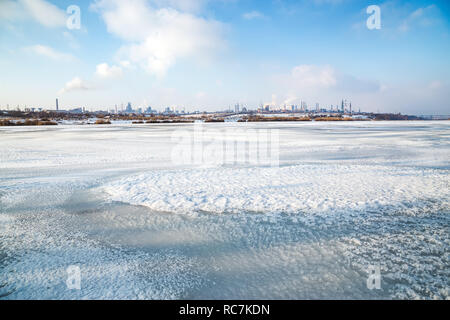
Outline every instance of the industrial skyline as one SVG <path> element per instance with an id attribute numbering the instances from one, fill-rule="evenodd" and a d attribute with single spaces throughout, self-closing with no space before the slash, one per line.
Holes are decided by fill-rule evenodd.
<path id="1" fill-rule="evenodd" d="M 71 107 L 64 109 L 59 109 L 59 98 L 56 98 L 55 109 L 47 106 L 21 106 L 19 105 L 15 108 L 10 108 L 9 103 L 4 109 L 0 105 L 0 110 L 12 110 L 33 112 L 42 111 L 66 111 L 82 113 L 88 111 L 101 111 L 118 114 L 121 113 L 145 113 L 149 114 L 154 113 L 183 113 L 209 111 L 205 109 L 192 107 L 188 110 L 184 107 L 171 106 L 158 108 L 155 108 L 149 105 L 147 106 L 137 106 L 133 109 L 132 103 L 128 102 L 124 107 L 124 103 L 120 103 L 120 108 L 116 103 L 113 107 L 101 108 Z M 208 110 L 214 112 L 232 112 L 236 113 L 255 112 L 326 112 L 351 113 L 356 110 L 352 109 L 352 103 L 346 99 L 342 99 L 342 101 L 338 104 L 327 106 L 322 106 L 316 102 L 314 107 L 301 99 L 299 104 L 289 104 L 278 105 L 271 103 L 261 104 L 258 106 L 250 106 L 238 102 L 234 106 L 234 111 L 231 106 L 220 108 L 216 110 Z M 360 108 L 358 112 L 362 112 Z"/>

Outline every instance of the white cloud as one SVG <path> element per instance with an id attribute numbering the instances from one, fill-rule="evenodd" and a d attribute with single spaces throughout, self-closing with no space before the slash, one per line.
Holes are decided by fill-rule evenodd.
<path id="1" fill-rule="evenodd" d="M 311 107 L 317 102 L 322 106 L 337 105 L 343 98 L 351 101 L 354 108 L 369 111 L 392 112 L 399 112 L 413 114 L 437 114 L 442 113 L 442 105 L 446 104 L 449 88 L 449 84 L 440 78 L 429 82 L 421 81 L 407 84 L 395 83 L 383 83 L 374 79 L 361 78 L 354 75 L 347 74 L 331 66 L 311 65 L 300 65 L 293 68 L 289 72 L 273 77 L 270 90 L 276 94 L 277 99 L 272 98 L 275 102 L 289 104 L 298 104 L 302 101 L 306 101 Z"/>
<path id="2" fill-rule="evenodd" d="M 131 63 L 129 61 L 125 60 L 124 60 L 120 62 L 121 66 L 125 68 L 127 68 L 131 67 Z"/>
<path id="3" fill-rule="evenodd" d="M 103 63 L 96 66 L 96 75 L 102 78 L 116 78 L 122 76 L 122 69 L 119 67 L 114 65 L 110 66 L 106 63 Z"/>
<path id="4" fill-rule="evenodd" d="M 66 13 L 60 9 L 56 6 L 46 1 L 42 0 L 19 0 L 19 1 L 32 17 L 41 24 L 48 27 L 62 27 L 66 25 Z"/>
<path id="5" fill-rule="evenodd" d="M 201 10 L 208 0 L 154 0 L 155 4 L 160 8 L 168 7 L 176 9 L 185 12 L 189 12 L 193 13 L 201 11 Z"/>
<path id="6" fill-rule="evenodd" d="M 0 20 L 15 21 L 17 20 L 32 19 L 44 26 L 49 27 L 65 27 L 67 18 L 66 12 L 48 1 L 42 0 L 19 0 L 15 1 L 9 0 L 0 0 Z"/>
<path id="7" fill-rule="evenodd" d="M 288 72 L 271 77 L 271 85 L 270 90 L 279 97 L 278 102 L 288 105 L 293 104 L 299 104 L 301 100 L 314 105 L 317 101 L 325 105 L 334 105 L 342 99 L 347 99 L 352 100 L 360 97 L 381 94 L 381 86 L 379 82 L 369 79 L 362 79 L 342 72 L 329 65 L 324 65 L 302 64 L 294 67 Z"/>
<path id="8" fill-rule="evenodd" d="M 345 92 L 349 91 L 356 92 L 379 92 L 381 87 L 377 81 L 359 78 L 339 71 L 328 65 L 300 65 L 295 67 L 294 67 L 288 75 L 282 75 L 284 86 L 291 88 L 295 91 L 308 92 L 340 91 Z"/>
<path id="9" fill-rule="evenodd" d="M 243 14 L 242 17 L 247 20 L 251 20 L 260 18 L 264 18 L 265 16 L 261 13 L 257 11 L 252 11 Z"/>
<path id="10" fill-rule="evenodd" d="M 12 21 L 25 18 L 21 5 L 16 1 L 8 0 L 1 0 L 0 3 L 0 21 L 3 20 Z"/>
<path id="11" fill-rule="evenodd" d="M 75 78 L 65 84 L 64 88 L 61 89 L 58 93 L 58 94 L 62 94 L 73 91 L 84 91 L 92 89 L 86 84 L 84 82 L 81 78 L 77 77 L 75 77 Z"/>
<path id="12" fill-rule="evenodd" d="M 297 96 L 293 95 L 287 95 L 287 97 L 284 101 L 284 104 L 289 105 L 290 105 L 297 102 L 300 99 Z"/>
<path id="13" fill-rule="evenodd" d="M 206 19 L 171 8 L 160 8 L 152 6 L 149 1 L 141 0 L 122 1 L 118 0 L 98 0 L 92 7 L 100 12 L 109 32 L 123 39 L 127 42 L 119 51 L 119 55 L 126 59 L 143 67 L 149 72 L 158 76 L 163 76 L 179 59 L 186 58 L 196 59 L 200 61 L 211 53 L 224 45 L 222 37 L 223 25 L 217 21 Z"/>
<path id="14" fill-rule="evenodd" d="M 439 15 L 439 9 L 434 5 L 429 5 L 429 6 L 417 9 L 411 13 L 409 15 L 406 19 L 404 19 L 398 28 L 400 32 L 406 32 L 416 26 L 421 27 L 425 27 L 437 24 L 441 22 L 441 19 Z"/>
<path id="15" fill-rule="evenodd" d="M 297 86 L 304 88 L 325 88 L 335 86 L 337 82 L 336 77 L 335 71 L 332 67 L 328 66 L 302 65 L 294 67 L 291 73 L 292 79 Z"/>
<path id="16" fill-rule="evenodd" d="M 42 45 L 33 45 L 35 46 L 27 47 L 26 50 L 35 54 L 59 61 L 64 61 L 68 62 L 76 60 L 74 56 L 70 54 L 59 52 L 50 47 Z"/>

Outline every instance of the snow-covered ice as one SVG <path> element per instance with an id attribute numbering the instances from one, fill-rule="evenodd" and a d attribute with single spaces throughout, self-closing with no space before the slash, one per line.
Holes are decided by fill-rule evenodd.
<path id="1" fill-rule="evenodd" d="M 269 299 L 326 298 L 449 299 L 450 122 L 404 122 L 310 123 L 236 123 L 204 124 L 205 129 L 225 130 L 266 129 L 279 131 L 280 165 L 219 164 L 203 166 L 174 164 L 171 157 L 175 142 L 170 138 L 175 130 L 194 131 L 194 125 L 145 125 L 77 126 L 0 128 L 0 299 L 163 299 L 244 298 Z M 79 266 L 81 271 L 81 290 L 69 290 L 66 285 L 68 266 Z M 366 286 L 369 266 L 379 266 L 381 270 L 381 289 L 369 290 Z"/>
<path id="2" fill-rule="evenodd" d="M 147 207 L 155 211 L 183 213 L 188 214 L 198 212 L 223 213 L 257 212 L 268 214 L 286 213 L 297 214 L 332 214 L 336 212 L 360 212 L 391 209 L 396 212 L 403 211 L 407 214 L 442 211 L 450 207 L 447 172 L 436 169 L 397 168 L 386 166 L 333 164 L 321 166 L 308 164 L 274 168 L 223 168 L 152 171 L 135 175 L 107 184 L 103 189 L 113 200 Z M 438 203 L 434 199 L 442 199 Z"/>

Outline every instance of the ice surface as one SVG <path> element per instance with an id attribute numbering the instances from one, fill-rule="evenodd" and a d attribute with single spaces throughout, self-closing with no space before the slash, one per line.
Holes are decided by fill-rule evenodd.
<path id="1" fill-rule="evenodd" d="M 278 129 L 280 133 L 280 167 L 253 165 L 182 166 L 173 164 L 171 154 L 174 144 L 171 135 L 175 130 L 194 131 L 194 125 L 162 125 L 62 126 L 47 128 L 0 128 L 0 299 L 93 299 L 268 298 L 396 298 L 449 299 L 450 127 L 449 122 L 363 122 L 358 123 L 277 123 L 255 124 L 232 123 L 204 125 L 209 129 Z M 68 290 L 66 268 L 72 265 L 81 266 L 82 290 Z M 381 290 L 369 290 L 366 285 L 369 265 L 381 266 Z"/>
<path id="2" fill-rule="evenodd" d="M 112 200 L 146 206 L 155 211 L 184 213 L 188 214 L 198 212 L 225 213 L 255 212 L 262 213 L 277 213 L 332 214 L 336 212 L 362 212 L 379 210 L 399 212 L 411 214 L 440 211 L 449 208 L 450 191 L 448 187 L 448 175 L 446 171 L 434 169 L 399 168 L 383 166 L 365 165 L 340 165 L 333 164 L 325 166 L 300 165 L 277 168 L 225 168 L 153 171 L 125 178 L 107 185 L 102 189 L 109 194 Z"/>

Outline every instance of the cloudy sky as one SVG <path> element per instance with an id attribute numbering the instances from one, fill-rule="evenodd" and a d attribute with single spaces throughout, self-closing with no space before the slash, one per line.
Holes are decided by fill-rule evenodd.
<path id="1" fill-rule="evenodd" d="M 352 101 L 353 106 L 367 111 L 396 112 L 415 114 L 450 114 L 450 5 L 448 0 L 375 1 L 349 0 L 60 0 L 0 0 L 0 106 L 53 106 L 57 96 L 63 108 L 83 106 L 95 109 L 111 108 L 129 101 L 135 106 L 151 106 L 160 110 L 169 105 L 190 110 L 214 110 L 226 108 L 239 102 L 253 108 L 262 103 L 299 104 L 301 100 L 311 105 L 319 103 L 323 106 L 336 105 L 344 98 Z M 381 29 L 368 30 L 366 23 L 368 18 L 367 7 L 374 4 L 381 8 Z M 68 28 L 67 21 L 76 22 L 66 10 L 71 5 L 79 6 L 81 14 L 80 29 Z"/>

